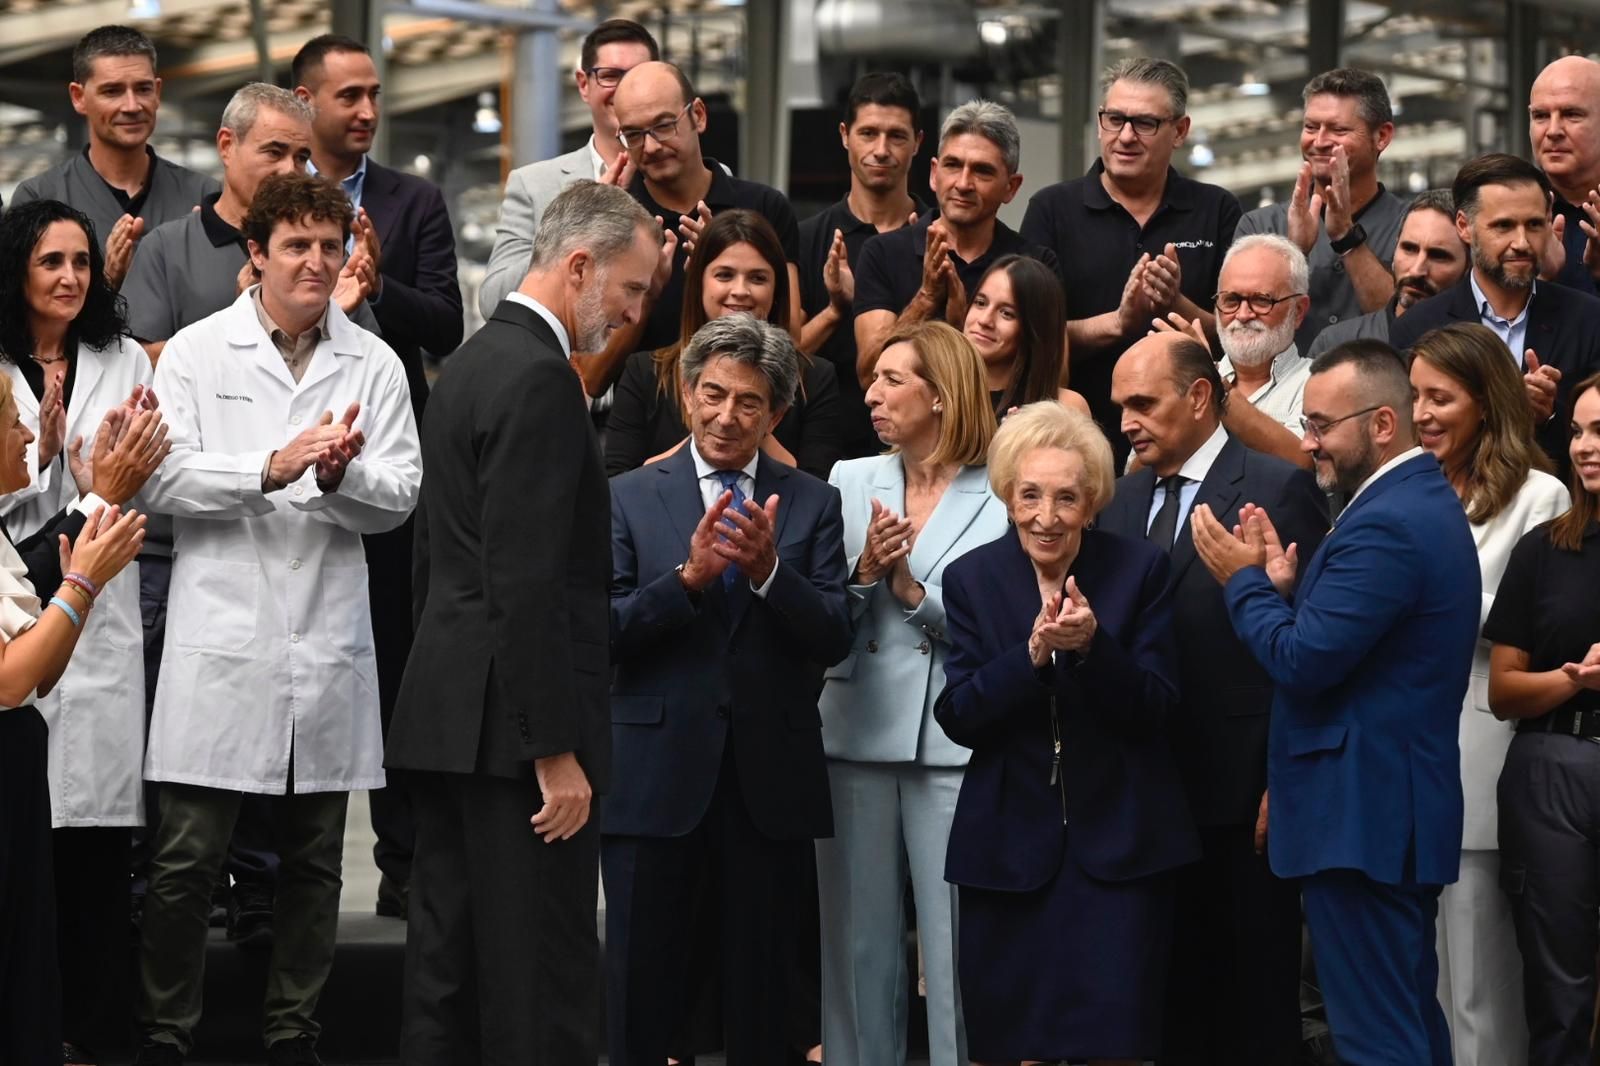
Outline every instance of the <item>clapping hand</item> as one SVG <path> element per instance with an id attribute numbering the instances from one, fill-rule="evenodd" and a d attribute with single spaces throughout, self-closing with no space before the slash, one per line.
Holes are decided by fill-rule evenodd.
<path id="1" fill-rule="evenodd" d="M 1253 566 L 1266 567 L 1266 551 L 1264 543 L 1250 544 L 1243 536 L 1232 533 L 1222 525 L 1207 504 L 1199 504 L 1190 514 L 1191 535 L 1198 555 L 1209 571 L 1218 582 L 1224 584 L 1238 571 Z"/>
<path id="2" fill-rule="evenodd" d="M 1552 366 L 1541 364 L 1534 350 L 1530 348 L 1525 351 L 1524 378 L 1525 390 L 1537 424 L 1541 425 L 1552 417 L 1556 400 L 1557 388 L 1562 376 L 1560 370 Z"/>
<path id="3" fill-rule="evenodd" d="M 955 277 L 954 267 L 948 256 L 949 244 L 947 233 L 941 222 L 936 221 L 927 229 L 921 282 L 918 294 L 931 304 L 937 306 L 945 300 L 949 291 L 949 281 Z"/>
<path id="4" fill-rule="evenodd" d="M 104 265 L 104 276 L 107 284 L 113 289 L 119 289 L 125 278 L 138 241 L 143 234 L 145 224 L 143 219 L 124 214 L 114 224 L 106 242 Z"/>
<path id="5" fill-rule="evenodd" d="M 720 535 L 717 526 L 734 499 L 732 491 L 727 489 L 719 495 L 699 521 L 690 538 L 690 555 L 680 571 L 680 579 L 687 589 L 693 592 L 701 591 L 720 578 L 730 563 L 729 558 L 716 550 Z"/>
<path id="6" fill-rule="evenodd" d="M 1287 237 L 1308 256 L 1316 242 L 1321 225 L 1322 199 L 1320 194 L 1312 191 L 1314 182 L 1311 162 L 1304 161 L 1299 171 L 1287 211 Z"/>
<path id="7" fill-rule="evenodd" d="M 1044 605 L 1036 619 L 1028 644 L 1029 658 L 1037 668 L 1048 664 L 1054 651 L 1086 653 L 1097 630 L 1097 622 L 1090 604 L 1077 586 L 1075 577 L 1068 577 L 1063 592 L 1054 594 Z"/>
<path id="8" fill-rule="evenodd" d="M 1130 271 L 1117 310 L 1117 321 L 1119 332 L 1125 336 L 1134 333 L 1142 324 L 1156 314 L 1157 309 L 1151 300 L 1150 294 L 1145 283 L 1145 272 L 1151 260 L 1149 253 L 1143 253 Z"/>
<path id="9" fill-rule="evenodd" d="M 38 466 L 41 471 L 50 465 L 63 449 L 67 425 L 62 392 L 63 377 L 47 373 L 45 386 L 39 409 L 40 429 L 38 436 Z"/>
<path id="10" fill-rule="evenodd" d="M 109 410 L 97 430 L 88 461 L 81 457 L 83 437 L 75 437 L 67 452 L 69 468 L 81 495 L 93 494 L 115 506 L 129 501 L 161 465 L 171 450 L 167 425 L 153 408 L 131 413 L 125 406 Z"/>
<path id="11" fill-rule="evenodd" d="M 871 499 L 871 515 L 862 551 L 858 561 L 853 583 L 865 586 L 875 585 L 898 563 L 908 557 L 912 547 L 912 525 L 909 519 L 900 516 L 875 499 Z"/>
<path id="12" fill-rule="evenodd" d="M 721 536 L 712 546 L 712 550 L 737 566 L 742 574 L 755 586 L 763 585 L 777 564 L 775 533 L 779 496 L 774 494 L 769 496 L 764 506 L 751 498 L 743 502 L 744 514 L 732 506 L 723 511 L 721 522 L 716 527 Z"/>
<path id="13" fill-rule="evenodd" d="M 657 224 L 663 228 L 664 237 L 656 267 L 650 283 L 649 299 L 653 302 L 658 298 L 671 278 L 679 245 L 678 232 L 666 228 L 662 217 L 658 215 L 655 219 Z"/>
<path id="14" fill-rule="evenodd" d="M 706 226 L 712 219 L 713 213 L 702 199 L 697 204 L 694 212 L 680 216 L 679 231 L 686 254 L 692 256 L 696 243 L 703 233 Z"/>
<path id="15" fill-rule="evenodd" d="M 322 492 L 329 493 L 337 490 L 349 465 L 360 453 L 364 445 L 364 435 L 362 431 L 354 429 L 354 423 L 360 412 L 360 403 L 352 403 L 336 427 L 344 431 L 341 435 L 328 441 L 315 464 L 317 485 Z"/>
<path id="16" fill-rule="evenodd" d="M 375 263 L 363 244 L 358 244 L 338 274 L 332 298 L 347 316 L 353 314 L 356 308 L 376 290 L 378 282 Z"/>
<path id="17" fill-rule="evenodd" d="M 1168 243 L 1161 254 L 1148 260 L 1141 276 L 1146 297 L 1155 313 L 1171 308 L 1181 296 L 1182 273 L 1175 244 Z"/>
<path id="18" fill-rule="evenodd" d="M 855 289 L 855 282 L 842 232 L 836 228 L 823 271 L 823 282 L 831 303 L 836 311 L 847 314 L 853 304 Z"/>
<path id="19" fill-rule="evenodd" d="M 1240 527 L 1236 527 L 1235 536 L 1242 534 L 1245 541 L 1253 550 L 1260 549 L 1266 574 L 1276 590 L 1287 600 L 1292 594 L 1298 565 L 1297 544 L 1293 542 L 1285 548 L 1265 509 L 1250 502 L 1240 512 Z"/>

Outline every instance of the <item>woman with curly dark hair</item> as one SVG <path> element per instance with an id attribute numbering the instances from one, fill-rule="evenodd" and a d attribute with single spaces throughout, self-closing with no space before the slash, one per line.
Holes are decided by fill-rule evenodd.
<path id="1" fill-rule="evenodd" d="M 142 641 L 137 564 L 100 591 L 95 612 L 85 617 L 84 652 L 72 662 L 53 691 L 35 702 L 48 727 L 49 773 L 53 842 L 67 1063 L 94 1062 L 89 1045 L 114 1036 L 125 1019 L 126 994 L 116 994 L 128 953 L 128 871 L 132 827 L 142 823 L 141 782 L 145 735 Z M 28 446 L 26 482 L 0 498 L 6 531 L 18 540 L 36 534 L 58 513 L 99 488 L 120 504 L 143 484 L 111 488 L 108 457 L 91 473 L 88 453 L 109 411 L 117 410 L 113 425 L 126 426 L 134 416 L 125 403 L 153 377 L 149 358 L 125 330 L 125 303 L 106 281 L 99 243 L 88 218 L 62 202 L 42 199 L 12 208 L 0 222 L 0 371 L 8 378 L 21 422 L 35 439 Z M 163 433 L 153 417 L 141 421 L 141 432 Z"/>

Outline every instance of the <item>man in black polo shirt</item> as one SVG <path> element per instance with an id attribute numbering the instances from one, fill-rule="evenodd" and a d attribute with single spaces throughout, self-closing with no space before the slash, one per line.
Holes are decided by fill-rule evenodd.
<path id="1" fill-rule="evenodd" d="M 857 80 L 850 93 L 840 133 L 851 171 L 850 191 L 841 201 L 800 223 L 800 282 L 802 307 L 806 315 L 800 348 L 835 365 L 842 401 L 847 413 L 846 458 L 877 454 L 883 447 L 872 427 L 861 384 L 857 379 L 853 297 L 855 288 L 853 270 L 869 237 L 901 228 L 927 208 L 907 191 L 908 170 L 922 143 L 919 97 L 907 78 L 897 73 L 868 73 Z"/>
<path id="2" fill-rule="evenodd" d="M 923 218 L 914 224 L 868 239 L 855 269 L 857 376 L 863 388 L 869 385 L 884 341 L 898 324 L 941 318 L 962 329 L 968 302 L 987 267 L 1000 256 L 1013 253 L 1035 257 L 1060 273 L 1054 252 L 1026 241 L 997 218 L 999 208 L 1012 200 L 1021 186 L 1020 137 L 1012 113 L 1002 105 L 980 99 L 958 106 L 944 121 L 930 183 L 939 207 L 939 219 Z"/>
<path id="3" fill-rule="evenodd" d="M 1110 397 L 1112 371 L 1120 355 L 1149 330 L 1152 319 L 1174 312 L 1213 331 L 1212 301 L 1225 251 L 1243 211 L 1234 196 L 1224 189 L 1184 178 L 1170 164 L 1189 131 L 1187 75 L 1177 66 L 1161 59 L 1130 58 L 1106 71 L 1099 121 L 1100 158 L 1085 176 L 1046 187 L 1031 197 L 1021 230 L 1024 239 L 1051 248 L 1062 265 L 1066 291 L 1072 386 L 1084 396 L 1112 442 L 1119 466 L 1129 450 L 1125 436 L 1116 431 L 1120 416 Z"/>
<path id="4" fill-rule="evenodd" d="M 1542 276 L 1592 295 L 1600 295 L 1600 242 L 1591 241 L 1584 227 L 1596 229 L 1590 217 L 1583 209 L 1593 195 L 1600 194 L 1600 64 L 1584 56 L 1571 55 L 1556 60 L 1545 67 L 1534 81 L 1529 94 L 1529 130 L 1533 159 L 1545 173 L 1557 194 L 1553 205 L 1561 243 L 1552 243 Z"/>

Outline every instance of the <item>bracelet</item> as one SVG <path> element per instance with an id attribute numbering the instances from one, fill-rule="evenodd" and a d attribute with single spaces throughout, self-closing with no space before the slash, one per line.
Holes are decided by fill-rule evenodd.
<path id="1" fill-rule="evenodd" d="M 62 584 L 57 591 L 58 595 L 65 591 L 69 591 L 81 599 L 86 610 L 93 606 L 93 598 L 88 595 L 82 588 L 70 582 L 64 580 Z"/>
<path id="2" fill-rule="evenodd" d="M 49 605 L 58 607 L 67 615 L 74 628 L 81 628 L 82 623 L 82 619 L 78 612 L 71 607 L 67 602 L 58 596 L 53 596 L 49 601 Z"/>
<path id="3" fill-rule="evenodd" d="M 68 574 L 63 576 L 63 587 L 73 588 L 84 596 L 91 605 L 97 596 L 97 591 L 87 580 L 76 574 Z"/>
<path id="4" fill-rule="evenodd" d="M 93 597 L 97 597 L 99 592 L 98 586 L 85 575 L 80 572 L 70 572 L 64 575 L 65 579 L 81 586 Z"/>

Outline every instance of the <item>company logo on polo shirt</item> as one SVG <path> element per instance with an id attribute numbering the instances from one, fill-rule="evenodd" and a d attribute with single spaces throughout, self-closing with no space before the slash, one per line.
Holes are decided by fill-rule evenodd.
<path id="1" fill-rule="evenodd" d="M 1197 240 L 1171 242 L 1175 248 L 1180 249 L 1205 248 L 1211 248 L 1215 247 L 1214 241 L 1203 239 L 1195 239 Z"/>
<path id="2" fill-rule="evenodd" d="M 214 394 L 216 399 L 226 401 L 239 401 L 253 404 L 253 398 L 246 395 L 238 394 L 226 394 L 218 392 Z"/>

